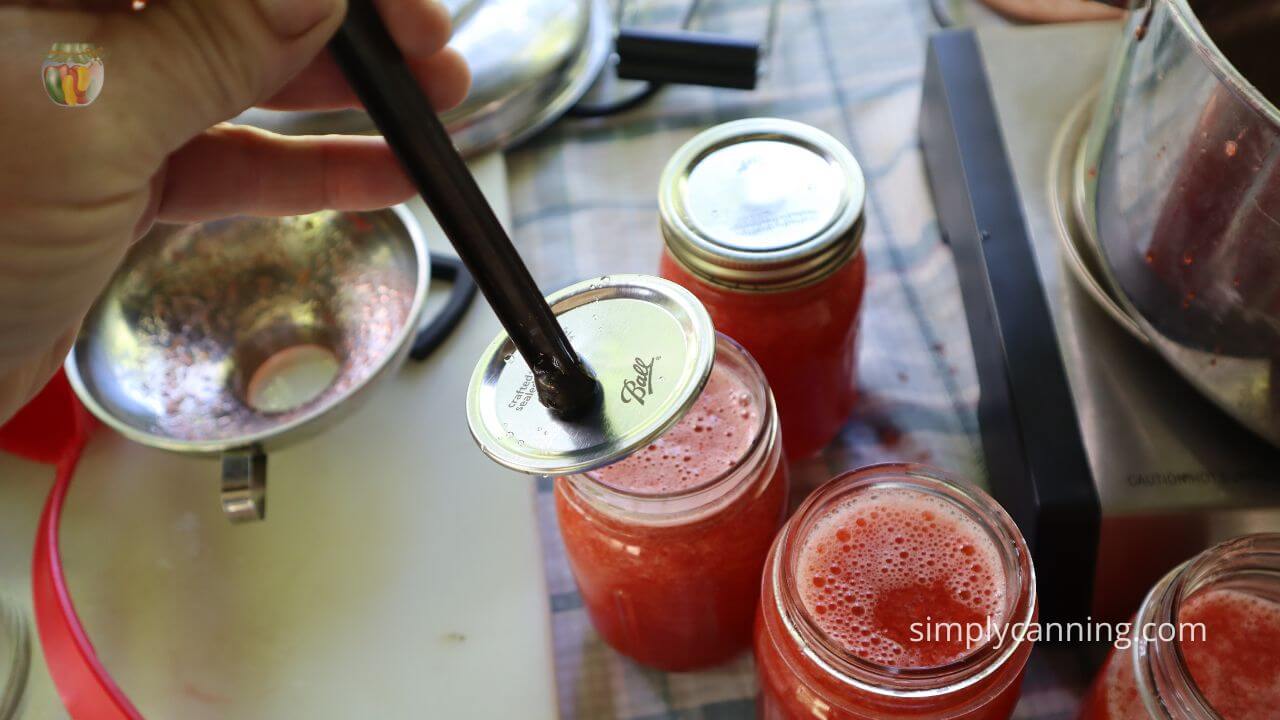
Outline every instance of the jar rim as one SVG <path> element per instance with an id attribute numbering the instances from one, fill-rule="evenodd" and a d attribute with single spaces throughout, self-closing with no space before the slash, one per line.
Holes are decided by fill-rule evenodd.
<path id="1" fill-rule="evenodd" d="M 917 668 L 901 668 L 870 661 L 842 648 L 817 626 L 801 600 L 794 574 L 806 530 L 825 510 L 851 494 L 873 488 L 897 488 L 926 493 L 955 505 L 990 535 L 1001 557 L 1009 587 L 1006 617 L 1002 620 L 1006 626 L 1029 629 L 1037 613 L 1037 601 L 1034 571 L 1027 545 L 1013 520 L 995 500 L 972 484 L 932 467 L 911 463 L 883 463 L 841 473 L 809 496 L 780 535 L 773 567 L 774 598 L 783 624 L 806 656 L 828 674 L 864 693 L 889 698 L 935 698 L 973 687 L 995 675 L 1030 644 L 1024 631 L 1019 638 L 1010 631 L 1002 648 L 999 636 L 991 635 L 983 643 L 956 660 L 942 665 Z M 979 696 L 983 702 L 1008 684 L 1004 682 Z"/>
<path id="2" fill-rule="evenodd" d="M 716 332 L 715 362 L 719 363 L 722 357 L 741 366 L 745 372 L 739 373 L 739 378 L 760 403 L 761 411 L 750 442 L 740 457 L 724 471 L 693 487 L 658 493 L 629 490 L 609 485 L 592 476 L 592 471 L 566 476 L 581 490 L 588 490 L 591 495 L 612 505 L 627 505 L 639 508 L 670 507 L 680 506 L 678 511 L 696 510 L 716 501 L 754 475 L 758 466 L 768 459 L 770 449 L 778 442 L 779 426 L 774 398 L 763 371 L 745 348 L 727 335 Z M 680 419 L 691 410 L 692 406 L 681 414 Z"/>
<path id="3" fill-rule="evenodd" d="M 1151 589 L 1136 613 L 1135 626 L 1151 622 L 1168 622 L 1181 627 L 1181 608 L 1191 596 L 1224 580 L 1244 574 L 1268 573 L 1280 584 L 1280 533 L 1256 533 L 1227 540 L 1205 550 L 1171 570 Z M 1149 638 L 1139 634 L 1135 640 L 1131 659 L 1139 698 L 1153 717 L 1171 720 L 1176 717 L 1168 713 L 1166 705 L 1158 700 L 1157 674 L 1162 682 L 1158 685 L 1178 694 L 1178 708 L 1196 720 L 1222 720 L 1204 696 L 1191 674 L 1180 642 Z M 1270 567 L 1259 568 L 1257 561 L 1270 561 Z"/>

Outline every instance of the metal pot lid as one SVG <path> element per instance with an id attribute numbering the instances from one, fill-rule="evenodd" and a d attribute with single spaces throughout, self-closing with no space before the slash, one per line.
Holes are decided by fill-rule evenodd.
<path id="1" fill-rule="evenodd" d="M 548 296 L 548 302 L 582 359 L 593 370 L 603 389 L 600 405 L 586 416 L 567 423 L 556 418 L 538 401 L 531 370 L 506 333 L 501 333 L 489 347 L 474 371 L 468 390 L 467 413 L 472 434 L 483 451 L 501 465 L 530 474 L 562 474 L 582 472 L 610 464 L 643 447 L 675 424 L 695 402 L 708 379 L 714 359 L 715 334 L 708 312 L 690 292 L 672 282 L 645 275 L 611 275 L 573 285 Z"/>
<path id="2" fill-rule="evenodd" d="M 532 136 L 556 120 L 586 93 L 610 55 L 612 30 L 606 0 L 446 0 L 456 27 L 450 45 L 465 57 L 472 72 L 472 87 L 462 105 L 441 115 L 458 148 L 465 156 L 510 147 Z M 252 108 L 234 121 L 285 134 L 372 133 L 375 127 L 367 114 L 359 110 L 321 111 L 274 111 Z"/>

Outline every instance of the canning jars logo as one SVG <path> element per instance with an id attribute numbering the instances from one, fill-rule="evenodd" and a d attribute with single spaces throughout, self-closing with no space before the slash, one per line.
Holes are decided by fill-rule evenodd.
<path id="1" fill-rule="evenodd" d="M 653 394 L 653 366 L 659 358 L 655 356 L 646 363 L 641 357 L 636 357 L 633 361 L 632 369 L 635 374 L 635 378 L 624 381 L 621 391 L 621 399 L 624 404 L 635 402 L 643 406 L 647 397 Z"/>
<path id="2" fill-rule="evenodd" d="M 51 100 L 57 105 L 65 107 L 82 107 L 92 104 L 101 92 L 104 81 L 105 68 L 101 48 L 87 43 L 54 43 L 44 59 L 41 70 L 44 87 Z"/>

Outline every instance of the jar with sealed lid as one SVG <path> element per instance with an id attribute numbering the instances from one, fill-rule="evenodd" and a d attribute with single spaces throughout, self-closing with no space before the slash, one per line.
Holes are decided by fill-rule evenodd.
<path id="1" fill-rule="evenodd" d="M 758 714 L 766 720 L 879 720 L 887 718 L 1007 720 L 1013 712 L 1034 635 L 1028 632 L 1037 615 L 1035 580 L 1026 543 L 1008 515 L 983 491 L 930 468 L 907 464 L 871 466 L 839 476 L 813 492 L 779 534 L 766 565 L 754 643 L 759 684 Z"/>
<path id="2" fill-rule="evenodd" d="M 1249 535 L 1217 545 L 1170 572 L 1147 595 L 1126 632 L 1118 639 L 1081 712 L 1081 720 L 1259 720 L 1276 717 L 1280 703 L 1280 533 Z"/>
<path id="3" fill-rule="evenodd" d="M 681 147 L 668 163 L 660 182 L 659 201 L 664 246 L 659 274 L 688 288 L 704 303 L 717 329 L 743 344 L 762 367 L 776 397 L 786 451 L 790 458 L 808 457 L 829 443 L 841 428 L 856 403 L 857 332 L 866 279 L 866 263 L 861 248 L 865 184 L 858 162 L 835 138 L 810 126 L 787 120 L 763 118 L 726 123 L 703 132 Z"/>
<path id="4" fill-rule="evenodd" d="M 782 460 L 778 421 L 769 389 L 757 365 L 738 344 L 722 335 L 717 338 L 714 364 L 703 390 L 677 423 L 654 441 L 608 466 L 587 472 L 562 476 L 555 480 L 555 506 L 566 553 L 588 615 L 604 640 L 617 650 L 643 664 L 668 671 L 694 670 L 723 662 L 748 648 L 758 596 L 759 578 L 770 543 L 784 519 L 788 486 L 787 466 Z"/>

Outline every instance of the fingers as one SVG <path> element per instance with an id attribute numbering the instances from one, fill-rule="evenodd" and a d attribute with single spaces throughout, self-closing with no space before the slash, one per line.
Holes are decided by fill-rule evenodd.
<path id="1" fill-rule="evenodd" d="M 324 48 L 345 15 L 346 0 L 185 0 L 151 4 L 144 12 L 104 14 L 112 30 L 108 40 L 113 87 L 110 96 L 121 112 L 142 120 L 141 131 L 154 142 L 161 156 L 173 151 L 202 130 L 234 116 L 250 106 L 266 103 L 277 108 L 330 108 L 356 105 L 355 97 Z M 404 51 L 436 108 L 452 107 L 463 99 L 470 82 L 465 63 L 454 51 L 441 51 L 449 36 L 449 12 L 436 0 L 376 0 L 393 37 Z"/>
<path id="2" fill-rule="evenodd" d="M 327 208 L 351 210 L 373 209 L 401 202 L 410 196 L 414 190 L 381 137 L 358 136 L 286 137 L 247 127 L 223 124 L 197 137 L 172 156 L 166 171 L 158 215 L 158 220 L 188 222 L 236 214 L 275 215 L 301 214 Z"/>
<path id="3" fill-rule="evenodd" d="M 448 10 L 436 0 L 377 0 L 379 10 L 387 27 L 422 85 L 434 107 L 441 110 L 456 106 L 465 96 L 470 83 L 469 73 L 462 57 L 452 50 L 444 50 L 451 32 Z M 319 109 L 335 109 L 359 106 L 359 102 L 330 54 L 324 52 L 263 105 L 278 110 Z"/>
<path id="4" fill-rule="evenodd" d="M 360 104 L 330 54 L 325 51 L 314 62 L 262 106 L 279 110 L 317 110 L 355 107 Z M 454 107 L 464 99 L 470 84 L 470 75 L 465 60 L 453 49 L 435 50 L 423 57 L 409 57 L 408 61 L 433 106 L 439 111 Z"/>
<path id="5" fill-rule="evenodd" d="M 126 112 L 164 155 L 210 126 L 227 119 L 273 95 L 319 54 L 345 15 L 345 0 L 183 0 L 151 4 L 145 11 L 134 14 L 105 14 L 111 32 L 105 42 L 109 55 L 111 92 L 104 93 L 101 101 L 113 103 L 119 112 Z"/>
<path id="6" fill-rule="evenodd" d="M 448 41 L 451 33 L 451 22 L 448 9 L 436 0 L 376 0 L 377 9 L 389 31 L 402 53 L 411 58 L 425 58 L 441 50 Z"/>

